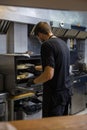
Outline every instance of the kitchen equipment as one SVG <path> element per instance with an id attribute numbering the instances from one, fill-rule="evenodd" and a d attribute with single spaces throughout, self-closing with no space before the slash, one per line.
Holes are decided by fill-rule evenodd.
<path id="1" fill-rule="evenodd" d="M 71 106 L 71 112 L 69 113 L 74 114 L 75 114 L 85 109 L 86 107 L 85 96 L 85 92 L 87 79 L 87 75 L 75 75 L 74 77 L 73 75 L 72 82 L 72 91 Z"/>
<path id="2" fill-rule="evenodd" d="M 15 95 L 27 92 L 28 91 L 29 91 L 28 89 L 24 91 L 25 90 L 20 88 L 26 88 L 26 86 L 27 82 L 30 77 L 35 77 L 35 76 L 33 72 L 30 72 L 31 68 L 32 67 L 36 65 L 39 65 L 40 63 L 40 55 L 38 56 L 39 55 L 34 56 L 36 55 L 29 56 L 28 54 L 1 54 L 0 57 L 0 71 L 5 77 L 5 91 L 9 92 L 11 95 Z"/>
<path id="3" fill-rule="evenodd" d="M 87 72 L 87 63 L 82 62 L 78 62 L 77 65 L 80 72 L 83 72 L 81 71 L 86 72 Z"/>
<path id="4" fill-rule="evenodd" d="M 8 103 L 7 96 L 8 98 L 8 93 L 0 93 L 0 121 L 8 121 Z"/>
<path id="5" fill-rule="evenodd" d="M 2 74 L 0 74 L 0 92 L 3 92 L 4 88 L 4 75 Z"/>
<path id="6" fill-rule="evenodd" d="M 31 112 L 33 113 L 41 108 L 42 103 L 40 104 L 35 103 L 33 106 L 27 105 L 23 106 L 25 105 L 23 104 L 21 108 L 20 106 L 20 103 L 24 103 L 24 100 L 28 105 L 28 101 L 29 103 L 31 99 L 29 99 L 33 97 L 31 96 L 35 96 L 37 98 L 42 95 L 42 90 L 43 92 L 42 86 L 43 88 L 42 84 L 36 85 L 32 85 L 31 87 L 27 86 L 27 81 L 28 83 L 29 78 L 35 78 L 39 73 L 34 72 L 36 71 L 31 71 L 31 68 L 37 65 L 40 65 L 40 55 L 33 55 L 31 56 L 27 54 L 1 54 L 0 57 L 0 71 L 4 76 L 5 77 L 4 81 L 5 85 L 4 90 L 5 91 L 9 93 L 9 104 L 8 102 L 9 110 L 9 120 L 19 119 L 23 119 L 23 111 L 27 113 L 27 114 L 30 113 L 31 109 L 32 106 L 33 108 L 33 110 L 36 110 Z M 16 106 L 18 106 L 17 109 L 16 108 L 15 110 Z M 17 110 L 19 111 L 16 111 Z"/>

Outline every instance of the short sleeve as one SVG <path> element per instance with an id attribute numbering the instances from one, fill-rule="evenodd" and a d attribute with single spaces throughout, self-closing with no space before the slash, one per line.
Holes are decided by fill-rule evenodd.
<path id="1" fill-rule="evenodd" d="M 50 46 L 50 44 L 46 42 L 42 44 L 41 51 L 42 63 L 43 67 L 48 66 L 50 66 L 54 68 L 55 66 L 55 62 L 53 50 L 52 46 Z"/>

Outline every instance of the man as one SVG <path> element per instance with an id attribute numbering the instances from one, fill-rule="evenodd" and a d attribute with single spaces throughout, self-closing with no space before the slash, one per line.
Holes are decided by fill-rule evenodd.
<path id="1" fill-rule="evenodd" d="M 70 63 L 70 54 L 67 46 L 65 42 L 59 38 L 58 38 L 52 34 L 51 28 L 49 24 L 45 22 L 39 22 L 36 26 L 34 30 L 34 34 L 39 38 L 39 40 L 43 42 L 42 46 L 41 47 L 41 56 L 43 72 L 42 71 L 41 75 L 34 79 L 32 83 L 36 84 L 43 83 L 43 102 L 42 113 L 43 117 L 47 117 L 58 116 L 67 115 L 68 113 L 68 107 L 70 99 L 70 94 L 69 90 L 70 86 L 69 67 Z M 31 84 L 31 81 L 28 81 L 29 85 Z"/>

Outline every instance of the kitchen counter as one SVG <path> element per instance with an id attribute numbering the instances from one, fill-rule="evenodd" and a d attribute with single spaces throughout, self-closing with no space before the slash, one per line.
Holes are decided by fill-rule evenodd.
<path id="1" fill-rule="evenodd" d="M 83 73 L 85 72 L 81 73 L 78 73 L 70 75 L 70 77 L 72 80 L 80 78 L 86 78 L 87 80 L 87 73 Z"/>
<path id="2" fill-rule="evenodd" d="M 77 83 L 81 84 L 86 84 L 87 82 L 87 73 L 82 73 L 80 74 L 76 73 L 78 74 L 70 75 L 70 76 L 72 87 L 76 84 L 79 84 Z M 83 86 L 84 85 L 82 85 L 82 86 Z"/>
<path id="3" fill-rule="evenodd" d="M 87 74 L 85 73 L 79 73 L 81 72 L 77 73 L 77 74 L 72 76 L 71 78 L 72 84 L 72 94 L 71 107 L 70 114 L 74 114 L 84 110 L 86 107 L 86 100 L 85 102 L 86 98 L 86 94 L 85 96 L 86 90 L 87 76 Z"/>
<path id="4" fill-rule="evenodd" d="M 8 123 L 12 124 L 15 128 L 16 126 L 17 130 L 87 130 L 87 115 L 76 115 L 72 116 L 68 116 L 58 117 L 46 118 L 34 120 L 26 120 L 12 121 Z"/>

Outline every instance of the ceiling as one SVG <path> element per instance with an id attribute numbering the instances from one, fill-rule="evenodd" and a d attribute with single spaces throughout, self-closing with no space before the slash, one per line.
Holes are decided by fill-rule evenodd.
<path id="1" fill-rule="evenodd" d="M 51 1 L 43 0 L 44 1 L 40 0 L 0 0 L 0 5 L 6 5 L 17 6 L 26 7 L 41 8 L 51 9 L 64 10 L 69 10 L 78 11 L 76 10 L 81 11 L 87 11 L 87 0 L 49 0 Z"/>

